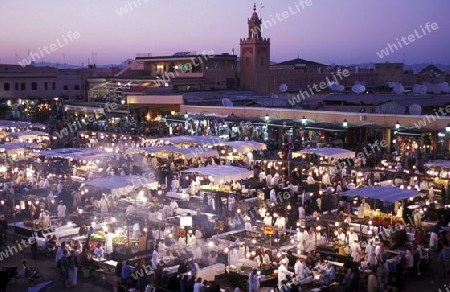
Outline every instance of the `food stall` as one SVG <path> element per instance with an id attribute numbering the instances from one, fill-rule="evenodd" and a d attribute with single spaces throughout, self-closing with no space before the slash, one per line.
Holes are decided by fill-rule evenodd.
<path id="1" fill-rule="evenodd" d="M 64 148 L 60 149 L 56 149 L 44 151 L 36 154 L 39 157 L 63 159 L 73 163 L 74 170 L 72 170 L 72 178 L 87 178 L 91 175 L 92 177 L 104 170 L 101 164 L 108 160 L 113 159 L 115 155 L 115 153 L 100 150 L 91 148 Z"/>
<path id="2" fill-rule="evenodd" d="M 356 232 L 359 232 L 363 235 L 368 235 L 374 227 L 383 227 L 389 236 L 392 228 L 396 231 L 404 228 L 406 224 L 413 224 L 412 216 L 408 212 L 412 211 L 407 205 L 415 206 L 420 209 L 420 205 L 413 205 L 414 199 L 422 194 L 418 190 L 408 187 L 406 188 L 402 186 L 398 187 L 392 186 L 376 186 L 374 187 L 367 187 L 349 190 L 344 193 L 349 199 L 353 200 L 353 205 L 358 209 L 355 213 L 359 219 L 353 220 L 350 222 L 346 222 L 349 226 L 354 228 Z M 394 210 L 396 202 L 404 202 L 402 218 L 392 214 Z M 357 200 L 357 197 L 365 199 L 362 202 Z M 407 234 L 410 239 L 414 234 Z M 364 215 L 358 213 L 363 211 Z M 422 205 L 425 207 L 425 203 Z"/>
<path id="3" fill-rule="evenodd" d="M 117 199 L 123 196 L 128 197 L 132 192 L 141 187 L 149 189 L 158 189 L 158 182 L 149 178 L 142 176 L 130 175 L 126 176 L 112 176 L 96 178 L 84 181 L 80 188 L 83 189 L 87 186 L 100 188 L 106 191 L 111 193 L 113 197 Z M 137 198 L 130 198 L 129 201 L 134 203 Z"/>

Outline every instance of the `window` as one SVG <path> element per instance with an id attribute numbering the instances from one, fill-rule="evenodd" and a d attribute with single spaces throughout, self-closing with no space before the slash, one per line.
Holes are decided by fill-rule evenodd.
<path id="1" fill-rule="evenodd" d="M 20 90 L 26 90 L 26 83 L 22 82 L 21 84 L 20 82 Z"/>
<path id="2" fill-rule="evenodd" d="M 249 66 L 249 57 L 246 57 L 245 61 L 247 66 Z"/>
<path id="3" fill-rule="evenodd" d="M 10 91 L 10 83 L 4 83 L 4 91 Z"/>
<path id="4" fill-rule="evenodd" d="M 52 82 L 52 90 L 56 90 L 56 82 Z"/>
<path id="5" fill-rule="evenodd" d="M 261 57 L 260 62 L 262 67 L 264 64 L 264 57 Z"/>
<path id="6" fill-rule="evenodd" d="M 32 90 L 37 90 L 37 82 L 32 82 L 31 87 Z"/>
<path id="7" fill-rule="evenodd" d="M 16 82 L 15 85 L 15 90 L 18 91 L 19 89 L 19 83 Z"/>
<path id="8" fill-rule="evenodd" d="M 68 85 L 64 85 L 63 88 L 63 90 L 68 90 Z"/>
<path id="9" fill-rule="evenodd" d="M 45 82 L 44 85 L 44 90 L 48 90 L 48 82 Z"/>
<path id="10" fill-rule="evenodd" d="M 74 85 L 74 90 L 80 90 L 80 86 L 78 85 Z"/>

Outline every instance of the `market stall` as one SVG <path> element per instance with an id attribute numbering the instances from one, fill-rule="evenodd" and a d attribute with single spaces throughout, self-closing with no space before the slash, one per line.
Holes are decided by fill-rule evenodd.
<path id="1" fill-rule="evenodd" d="M 128 195 L 134 191 L 138 188 L 143 187 L 149 189 L 158 189 L 158 182 L 151 179 L 145 177 L 137 176 L 129 175 L 131 176 L 113 176 L 97 178 L 84 181 L 83 185 L 80 187 L 88 186 L 99 187 L 111 192 L 111 193 L 116 199 L 123 195 Z"/>
<path id="2" fill-rule="evenodd" d="M 203 158 L 214 157 L 218 156 L 218 152 L 214 149 L 194 147 L 186 148 L 180 148 L 173 146 L 156 146 L 152 147 L 140 148 L 128 149 L 126 153 L 135 153 L 144 152 L 155 156 L 159 158 L 167 158 L 170 156 L 174 156 L 175 159 L 182 159 Z"/>
<path id="3" fill-rule="evenodd" d="M 300 151 L 296 151 L 292 153 L 292 158 L 294 159 L 298 157 L 302 157 L 308 155 L 314 154 L 322 157 L 327 158 L 328 162 L 326 163 L 331 163 L 332 158 L 335 161 L 343 159 L 351 159 L 355 158 L 355 152 L 340 148 L 307 148 Z"/>
<path id="4" fill-rule="evenodd" d="M 0 144 L 0 157 L 5 156 L 4 158 L 9 157 L 13 160 L 24 158 L 27 153 L 29 149 L 34 147 L 34 143 L 24 143 L 16 142 L 14 143 Z"/>
<path id="5" fill-rule="evenodd" d="M 115 153 L 103 151 L 97 149 L 87 148 L 63 148 L 61 149 L 57 149 L 40 152 L 38 156 L 69 159 L 72 160 L 88 161 L 97 160 L 102 158 L 106 158 L 115 156 Z"/>
<path id="6" fill-rule="evenodd" d="M 246 179 L 253 176 L 254 172 L 245 168 L 236 167 L 232 166 L 216 166 L 211 165 L 206 167 L 192 168 L 180 171 L 183 174 L 193 174 L 205 177 L 215 185 L 221 185 L 225 183 L 223 182 L 238 180 Z"/>
<path id="7" fill-rule="evenodd" d="M 48 141 L 49 139 L 49 134 L 45 132 L 39 131 L 23 131 L 19 132 L 13 132 L 7 133 L 6 141 L 7 140 L 14 142 L 28 142 L 30 143 L 35 142 L 39 143 L 43 141 Z"/>
<path id="8" fill-rule="evenodd" d="M 367 187 L 354 189 L 346 191 L 344 195 L 351 198 L 360 197 L 365 199 L 368 204 L 364 204 L 363 208 L 358 209 L 357 214 L 359 218 L 369 218 L 367 221 L 371 220 L 375 226 L 386 226 L 398 224 L 403 225 L 405 224 L 404 217 L 407 213 L 397 214 L 402 216 L 401 217 L 392 215 L 392 211 L 396 208 L 392 206 L 395 202 L 406 200 L 411 201 L 421 193 L 417 190 L 412 188 L 408 188 L 391 186 L 376 186 L 374 187 Z M 382 211 L 386 208 L 389 213 Z M 358 214 L 362 211 L 364 215 Z"/>

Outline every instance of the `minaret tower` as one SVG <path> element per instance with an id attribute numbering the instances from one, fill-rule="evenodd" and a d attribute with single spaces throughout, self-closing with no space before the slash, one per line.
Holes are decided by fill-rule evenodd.
<path id="1" fill-rule="evenodd" d="M 248 19 L 248 37 L 244 39 L 240 39 L 240 86 L 244 89 L 254 90 L 261 94 L 270 94 L 270 38 L 263 38 L 261 34 L 262 29 L 261 25 L 263 20 L 258 17 L 256 10 L 256 4 L 254 4 L 253 13 L 250 19 Z"/>

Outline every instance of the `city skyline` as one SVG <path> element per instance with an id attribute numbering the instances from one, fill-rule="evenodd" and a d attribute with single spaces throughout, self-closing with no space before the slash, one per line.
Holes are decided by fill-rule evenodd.
<path id="1" fill-rule="evenodd" d="M 224 2 L 215 0 L 177 1 L 169 3 L 146 0 L 98 0 L 93 3 L 86 0 L 61 2 L 54 0 L 45 0 L 45 5 L 31 0 L 17 1 L 7 0 L 0 4 L 3 14 L 0 18 L 0 26 L 7 29 L 0 30 L 0 36 L 4 41 L 0 55 L 0 64 L 28 64 L 22 61 L 48 62 L 74 64 L 118 64 L 128 59 L 134 59 L 137 53 L 150 53 L 154 56 L 167 56 L 183 51 L 212 51 L 216 54 L 227 53 L 239 55 L 239 39 L 248 37 L 247 19 L 252 16 L 254 1 L 238 1 Z M 450 50 L 450 20 L 446 16 L 450 3 L 444 0 L 437 0 L 431 5 L 419 0 L 401 0 L 394 3 L 384 0 L 371 4 L 356 0 L 339 1 L 323 0 L 281 0 L 256 2 L 256 10 L 262 21 L 262 36 L 271 40 L 271 60 L 277 62 L 300 58 L 326 64 L 352 64 L 376 62 L 435 63 L 450 64 L 450 57 L 446 52 Z"/>

